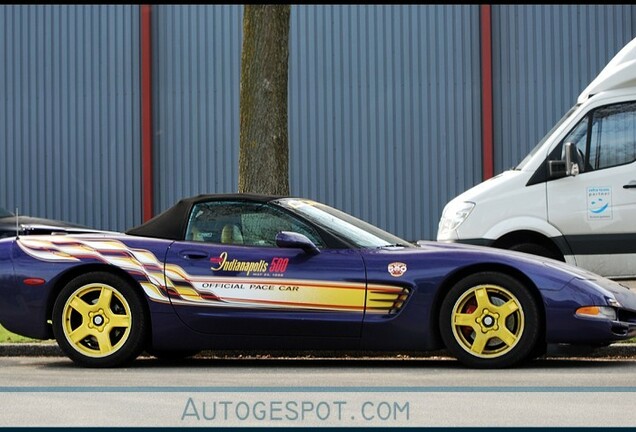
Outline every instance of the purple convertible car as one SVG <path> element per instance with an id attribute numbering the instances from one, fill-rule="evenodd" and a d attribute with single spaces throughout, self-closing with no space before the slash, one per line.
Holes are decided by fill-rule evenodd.
<path id="1" fill-rule="evenodd" d="M 636 295 L 620 284 L 560 262 L 497 249 L 426 242 L 414 245 L 327 205 L 301 198 L 235 194 L 231 195 L 202 195 L 186 199 L 151 220 L 125 233 L 50 234 L 13 237 L 0 240 L 0 323 L 12 332 L 37 339 L 55 338 L 64 352 L 77 364 L 90 367 L 111 367 L 129 363 L 145 350 L 160 357 L 186 355 L 205 349 L 422 351 L 445 349 L 468 367 L 504 368 L 541 355 L 549 343 L 604 345 L 636 336 Z"/>

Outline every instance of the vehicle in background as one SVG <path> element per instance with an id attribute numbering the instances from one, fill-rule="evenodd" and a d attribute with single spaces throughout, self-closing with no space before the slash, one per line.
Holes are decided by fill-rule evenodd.
<path id="1" fill-rule="evenodd" d="M 525 252 L 568 262 L 604 276 L 618 279 L 636 277 L 636 38 L 617 54 L 579 96 L 577 102 L 524 159 L 519 165 L 472 188 L 453 199 L 445 206 L 439 225 L 437 240 L 489 246 Z"/>
<path id="2" fill-rule="evenodd" d="M 57 220 L 27 216 L 17 216 L 4 208 L 0 208 L 0 238 L 16 236 L 16 232 L 20 235 L 47 234 L 58 232 L 72 232 L 76 233 L 83 232 L 91 232 L 95 231 L 84 226 Z"/>

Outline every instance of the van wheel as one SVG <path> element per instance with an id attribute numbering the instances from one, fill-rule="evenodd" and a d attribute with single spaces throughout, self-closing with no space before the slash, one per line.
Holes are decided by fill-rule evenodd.
<path id="1" fill-rule="evenodd" d="M 440 331 L 443 341 L 450 353 L 467 366 L 478 368 L 502 368 L 511 366 L 528 359 L 532 355 L 539 340 L 540 317 L 536 302 L 525 286 L 514 278 L 505 274 L 493 272 L 480 272 L 467 277 L 452 287 L 442 302 L 440 310 Z"/>
<path id="2" fill-rule="evenodd" d="M 536 243 L 526 242 L 528 243 L 524 243 L 516 244 L 508 248 L 510 250 L 526 253 L 539 256 L 557 260 L 564 261 L 563 257 L 548 248 L 543 246 Z"/>

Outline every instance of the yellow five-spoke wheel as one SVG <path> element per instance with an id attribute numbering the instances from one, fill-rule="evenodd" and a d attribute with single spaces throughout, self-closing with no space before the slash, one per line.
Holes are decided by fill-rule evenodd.
<path id="1" fill-rule="evenodd" d="M 75 278 L 62 289 L 54 305 L 52 318 L 54 334 L 58 343 L 62 349 L 72 360 L 81 365 L 92 367 L 110 367 L 122 365 L 134 359 L 142 350 L 145 339 L 146 318 L 141 296 L 128 282 L 117 276 L 106 272 L 93 272 Z"/>
<path id="2" fill-rule="evenodd" d="M 468 366 L 485 368 L 508 367 L 524 360 L 530 356 L 539 340 L 540 317 L 535 300 L 526 287 L 517 280 L 505 274 L 490 272 L 481 272 L 464 279 L 452 287 L 442 303 L 440 314 L 440 329 L 443 341 L 450 352 Z"/>

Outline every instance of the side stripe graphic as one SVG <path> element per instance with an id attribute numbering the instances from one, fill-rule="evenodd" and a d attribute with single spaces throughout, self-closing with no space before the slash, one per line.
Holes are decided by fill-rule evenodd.
<path id="1" fill-rule="evenodd" d="M 347 311 L 359 313 L 391 314 L 397 312 L 403 305 L 409 294 L 408 289 L 398 286 L 349 282 L 278 278 L 274 279 L 249 277 L 191 276 L 181 267 L 159 261 L 153 253 L 147 250 L 130 248 L 122 242 L 116 240 L 89 238 L 79 239 L 67 236 L 55 238 L 33 236 L 20 238 L 17 242 L 22 251 L 37 260 L 49 262 L 98 262 L 113 265 L 123 269 L 134 277 L 152 301 L 182 305 L 215 307 L 256 308 L 325 311 Z"/>

